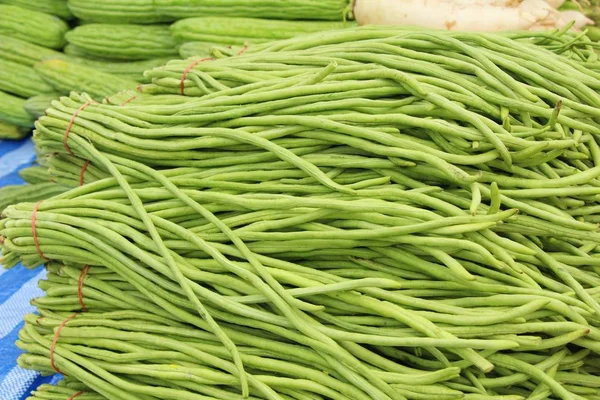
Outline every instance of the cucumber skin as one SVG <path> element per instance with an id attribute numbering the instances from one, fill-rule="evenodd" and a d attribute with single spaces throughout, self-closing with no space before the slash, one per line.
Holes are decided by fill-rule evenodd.
<path id="1" fill-rule="evenodd" d="M 77 18 L 91 22 L 115 24 L 152 24 L 168 22 L 172 22 L 174 18 L 167 16 L 158 14 L 155 9 L 153 0 L 69 0 L 68 4 L 71 11 Z"/>
<path id="2" fill-rule="evenodd" d="M 25 110 L 30 113 L 33 117 L 38 118 L 45 114 L 46 110 L 51 107 L 52 101 L 57 100 L 61 97 L 59 93 L 50 93 L 48 94 L 43 94 L 31 97 L 26 100 L 24 106 Z"/>
<path id="3" fill-rule="evenodd" d="M 8 4 L 28 9 L 53 15 L 66 20 L 72 19 L 73 15 L 69 9 L 67 4 L 67 0 L 2 0 L 2 3 Z"/>
<path id="4" fill-rule="evenodd" d="M 67 33 L 66 37 L 71 48 L 71 52 L 75 51 L 81 56 L 88 58 L 100 58 L 118 60 L 142 60 L 178 56 L 177 44 L 172 36 L 168 25 L 146 25 L 92 24 L 87 24 L 78 27 Z"/>
<path id="5" fill-rule="evenodd" d="M 4 35 L 20 39 L 45 47 L 53 49 L 60 49 L 66 44 L 65 35 L 69 29 L 67 23 L 58 17 L 48 14 L 22 8 L 17 6 L 0 4 L 0 35 Z"/>
<path id="6" fill-rule="evenodd" d="M 24 40 L 4 35 L 0 35 L 0 59 L 6 60 L 32 67 L 36 63 L 44 59 L 51 58 L 56 58 L 64 56 L 62 53 L 51 49 L 34 44 Z"/>
<path id="7" fill-rule="evenodd" d="M 119 77 L 109 73 L 98 71 L 87 66 L 61 59 L 54 59 L 40 62 L 33 67 L 39 74 L 45 80 L 59 92 L 66 92 L 73 91 L 86 93 L 97 101 L 101 101 L 105 97 L 123 90 L 137 88 L 138 82 L 132 80 Z"/>
<path id="8" fill-rule="evenodd" d="M 0 90 L 22 97 L 31 97 L 40 94 L 54 92 L 53 88 L 44 81 L 32 67 L 27 66 L 9 61 L 0 59 Z"/>
<path id="9" fill-rule="evenodd" d="M 317 5 L 315 1 L 295 0 L 263 0 L 250 2 L 246 0 L 154 0 L 156 11 L 160 14 L 170 16 L 179 19 L 192 17 L 211 16 L 242 18 L 246 17 L 291 20 L 318 20 L 343 21 L 349 10 L 350 0 L 321 0 Z"/>
<path id="10" fill-rule="evenodd" d="M 24 108 L 25 100 L 21 98 L 0 91 L 0 122 L 11 125 L 14 125 L 25 128 L 29 128 L 33 127 L 34 119 Z"/>

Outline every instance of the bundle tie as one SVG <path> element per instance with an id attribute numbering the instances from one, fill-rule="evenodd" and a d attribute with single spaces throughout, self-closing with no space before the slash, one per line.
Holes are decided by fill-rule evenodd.
<path id="1" fill-rule="evenodd" d="M 66 374 L 62 372 L 56 367 L 54 358 L 55 348 L 57 343 L 60 336 L 60 334 L 65 325 L 79 314 L 80 313 L 75 313 L 65 319 L 59 326 L 54 337 L 50 347 L 50 359 L 51 367 L 58 373 L 62 374 L 66 376 Z"/>
<path id="2" fill-rule="evenodd" d="M 81 395 L 85 392 L 82 391 L 80 391 L 75 393 L 66 400 L 72 400 Z"/>
<path id="3" fill-rule="evenodd" d="M 180 83 L 180 91 L 181 95 L 184 95 L 185 85 L 185 80 L 188 74 L 195 66 L 201 62 L 213 60 L 215 60 L 215 58 L 209 57 L 208 58 L 204 58 L 196 60 L 189 65 L 184 71 L 181 78 Z"/>
<path id="4" fill-rule="evenodd" d="M 83 186 L 84 182 L 84 176 L 86 171 L 88 167 L 91 162 L 92 161 L 88 160 L 83 164 L 81 171 L 80 170 L 79 182 L 79 186 Z"/>
<path id="5" fill-rule="evenodd" d="M 36 225 L 38 208 L 42 201 L 41 200 L 37 202 L 36 202 L 33 209 L 32 217 L 31 221 L 32 225 L 32 233 L 34 241 L 34 244 L 40 256 L 47 261 L 51 260 L 42 253 L 38 239 Z"/>
<path id="6" fill-rule="evenodd" d="M 70 131 L 73 125 L 75 120 L 80 112 L 85 109 L 85 108 L 91 104 L 96 103 L 95 101 L 91 100 L 85 103 L 76 110 L 73 114 L 69 122 L 64 135 L 63 142 L 65 148 L 69 154 L 73 155 L 73 153 L 70 147 L 67 143 Z"/>
<path id="7" fill-rule="evenodd" d="M 138 97 L 135 95 L 126 100 L 120 105 L 123 106 L 136 99 Z"/>
<path id="8" fill-rule="evenodd" d="M 248 46 L 246 45 L 244 46 L 243 46 L 239 52 L 238 51 L 237 56 L 239 56 L 243 54 L 248 48 Z"/>
<path id="9" fill-rule="evenodd" d="M 83 298 L 83 289 L 86 277 L 90 268 L 90 265 L 86 265 L 81 271 L 79 276 L 78 283 L 78 299 L 81 306 L 81 311 L 85 312 L 89 311 L 85 304 Z"/>

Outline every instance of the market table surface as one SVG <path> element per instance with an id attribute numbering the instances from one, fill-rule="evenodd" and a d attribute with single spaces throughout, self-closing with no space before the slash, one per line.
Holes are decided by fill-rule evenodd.
<path id="1" fill-rule="evenodd" d="M 16 360 L 21 352 L 14 343 L 22 326 L 23 316 L 27 313 L 34 312 L 35 308 L 30 305 L 30 299 L 39 296 L 43 293 L 38 287 L 38 281 L 44 277 L 45 273 L 42 269 L 31 270 L 25 269 L 21 264 L 13 268 L 7 271 L 0 266 L 0 400 L 16 400 L 25 399 L 32 389 L 43 383 L 49 383 L 58 380 L 58 376 L 50 377 L 42 377 L 38 372 L 25 370 L 17 366 Z M 35 159 L 34 146 L 30 138 L 20 141 L 0 141 L 0 187 L 23 183 L 18 174 L 19 170 L 34 163 Z"/>

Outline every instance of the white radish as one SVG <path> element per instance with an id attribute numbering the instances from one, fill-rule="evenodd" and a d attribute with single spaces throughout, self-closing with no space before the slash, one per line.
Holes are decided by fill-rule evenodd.
<path id="1" fill-rule="evenodd" d="M 557 9 L 565 3 L 565 0 L 546 0 L 548 4 Z"/>
<path id="2" fill-rule="evenodd" d="M 357 21 L 360 25 L 386 25 L 419 26 L 428 28 L 453 30 L 476 31 L 526 30 L 557 13 L 545 0 L 526 0 L 520 1 L 517 7 L 499 6 L 489 5 L 493 2 L 502 2 L 507 5 L 509 0 L 494 0 L 488 1 L 484 4 L 477 4 L 478 0 L 470 1 L 461 0 L 455 1 L 433 0 L 356 0 L 354 4 L 354 14 Z"/>
<path id="3" fill-rule="evenodd" d="M 451 2 L 458 5 L 487 5 L 491 6 L 510 7 L 516 7 L 520 5 L 524 0 L 455 0 Z M 447 0 L 446 1 L 450 2 Z"/>
<path id="4" fill-rule="evenodd" d="M 557 20 L 557 27 L 561 28 L 570 23 L 574 21 L 573 29 L 579 30 L 587 25 L 593 25 L 594 21 L 582 13 L 578 11 L 562 11 L 559 16 Z"/>
<path id="5" fill-rule="evenodd" d="M 530 28 L 529 30 L 545 30 L 560 29 L 574 22 L 570 30 L 579 31 L 586 26 L 594 24 L 594 21 L 590 19 L 582 13 L 578 11 L 562 11 L 552 18 L 540 22 Z"/>

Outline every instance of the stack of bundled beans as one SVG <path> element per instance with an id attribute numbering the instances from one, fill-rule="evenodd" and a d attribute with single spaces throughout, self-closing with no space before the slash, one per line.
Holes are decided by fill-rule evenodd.
<path id="1" fill-rule="evenodd" d="M 30 132 L 35 119 L 42 115 L 52 101 L 73 91 L 85 92 L 98 101 L 121 90 L 136 88 L 139 83 L 147 83 L 142 72 L 162 65 L 171 58 L 209 53 L 212 45 L 243 46 L 275 39 L 289 38 L 299 34 L 351 26 L 344 22 L 349 6 L 349 0 L 295 0 L 282 3 L 278 0 L 263 1 L 249 12 L 245 1 L 231 0 L 217 2 L 206 0 L 156 2 L 152 0 L 0 0 L 0 139 L 20 139 Z"/>
<path id="2" fill-rule="evenodd" d="M 36 119 L 43 115 L 52 102 L 73 91 L 84 92 L 98 102 L 122 90 L 137 88 L 140 83 L 150 82 L 144 75 L 144 71 L 163 65 L 170 59 L 194 56 L 209 57 L 214 46 L 236 47 L 238 53 L 251 44 L 292 37 L 301 34 L 352 26 L 351 22 L 344 22 L 349 6 L 349 0 L 297 0 L 282 2 L 278 0 L 262 1 L 260 7 L 254 7 L 249 11 L 245 1 L 233 0 L 214 2 L 205 0 L 156 3 L 152 0 L 40 0 L 0 0 L 0 139 L 22 139 L 30 133 Z M 1 208 L 16 201 L 39 200 L 65 189 L 45 181 L 26 185 L 0 188 Z"/>
<path id="3" fill-rule="evenodd" d="M 600 234 L 598 230 L 600 203 L 600 75 L 591 41 L 565 33 L 483 34 L 366 27 L 327 32 L 252 46 L 242 53 L 225 47 L 218 52 L 223 58 L 174 61 L 144 74 L 153 83 L 98 101 L 82 93 L 60 98 L 36 123 L 34 141 L 54 180 L 73 189 L 40 202 L 7 206 L 0 225 L 4 266 L 47 267 L 48 279 L 39 283 L 46 295 L 33 301 L 40 315 L 28 315 L 17 345 L 24 350 L 19 365 L 46 373 L 61 372 L 67 377 L 59 386 L 41 386 L 31 399 L 161 399 L 386 400 L 423 399 L 512 400 L 529 399 L 600 400 Z"/>

